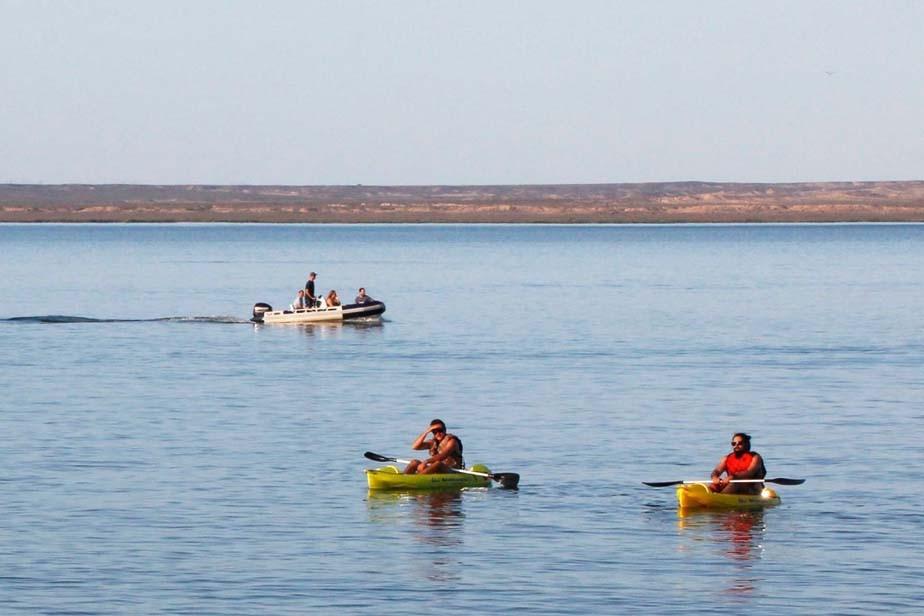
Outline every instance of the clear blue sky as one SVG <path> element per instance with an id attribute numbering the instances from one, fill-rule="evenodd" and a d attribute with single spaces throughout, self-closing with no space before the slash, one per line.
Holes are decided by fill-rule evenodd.
<path id="1" fill-rule="evenodd" d="M 214 1 L 60 2 L 37 0 L 0 0 L 0 182 L 330 184 L 479 184 L 631 182 L 680 180 L 785 181 L 924 179 L 924 2 L 905 0 L 886 2 L 558 2 Z"/>

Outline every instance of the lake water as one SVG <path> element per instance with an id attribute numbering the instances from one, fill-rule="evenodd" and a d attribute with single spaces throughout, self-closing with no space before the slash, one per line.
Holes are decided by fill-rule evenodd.
<path id="1" fill-rule="evenodd" d="M 698 613 L 721 610 L 761 613 L 910 613 L 922 609 L 924 461 L 920 444 L 924 397 L 924 225 L 636 226 L 0 225 L 0 349 L 3 355 L 0 466 L 0 612 L 7 614 L 276 614 L 339 613 L 403 614 L 436 610 L 459 614 Z M 366 490 L 364 450 L 408 458 L 412 440 L 436 416 L 464 441 L 467 461 L 522 474 L 520 491 L 477 490 L 454 494 L 374 495 Z M 750 432 L 773 477 L 807 478 L 803 486 L 779 487 L 783 505 L 760 513 L 679 514 L 671 488 L 647 489 L 640 481 L 706 478 L 738 430 Z M 320 289 L 351 299 L 360 285 L 388 305 L 382 323 L 335 326 L 255 326 L 247 321 L 254 301 L 287 305 L 313 269 Z"/>

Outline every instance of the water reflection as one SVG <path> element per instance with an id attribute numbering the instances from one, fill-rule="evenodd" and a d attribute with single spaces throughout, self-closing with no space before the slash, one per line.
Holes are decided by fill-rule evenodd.
<path id="1" fill-rule="evenodd" d="M 763 510 L 743 511 L 692 510 L 678 509 L 678 528 L 685 533 L 692 533 L 691 538 L 702 540 L 718 547 L 720 552 L 733 564 L 733 572 L 731 576 L 722 576 L 730 582 L 724 592 L 731 594 L 753 594 L 758 577 L 753 568 L 762 556 L 763 550 L 762 538 L 766 529 Z"/>
<path id="2" fill-rule="evenodd" d="M 329 322 L 307 323 L 271 324 L 255 323 L 253 327 L 256 332 L 271 330 L 276 331 L 281 328 L 293 329 L 310 338 L 316 338 L 324 340 L 340 338 L 344 331 L 354 332 L 359 338 L 381 334 L 384 326 L 384 319 L 358 319 L 344 322 L 338 321 Z"/>
<path id="3" fill-rule="evenodd" d="M 422 569 L 419 573 L 428 579 L 439 582 L 456 581 L 460 579 L 461 559 L 459 549 L 463 542 L 463 524 L 465 516 L 463 509 L 463 490 L 410 492 L 369 490 L 367 500 L 371 521 L 401 525 L 408 520 L 413 522 L 410 533 L 422 546 L 418 563 Z"/>

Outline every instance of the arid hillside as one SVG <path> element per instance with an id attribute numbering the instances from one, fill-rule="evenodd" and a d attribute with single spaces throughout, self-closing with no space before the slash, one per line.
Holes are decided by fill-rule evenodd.
<path id="1" fill-rule="evenodd" d="M 276 186 L 142 185 L 0 185 L 0 222 L 321 222 L 344 223 L 398 222 L 479 222 L 597 223 L 766 222 L 924 221 L 924 181 L 768 184 L 689 182 L 631 184 L 488 186 Z"/>

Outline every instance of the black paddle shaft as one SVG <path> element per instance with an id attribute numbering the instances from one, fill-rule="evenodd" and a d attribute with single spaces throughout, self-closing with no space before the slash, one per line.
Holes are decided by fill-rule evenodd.
<path id="1" fill-rule="evenodd" d="M 774 478 L 759 479 L 760 482 L 769 483 L 773 483 L 781 485 L 800 485 L 804 483 L 806 479 Z M 645 485 L 652 487 L 666 487 L 688 483 L 699 483 L 697 482 L 689 482 L 682 480 L 676 481 L 654 482 L 641 482 Z M 754 481 L 755 484 L 758 481 Z"/>

